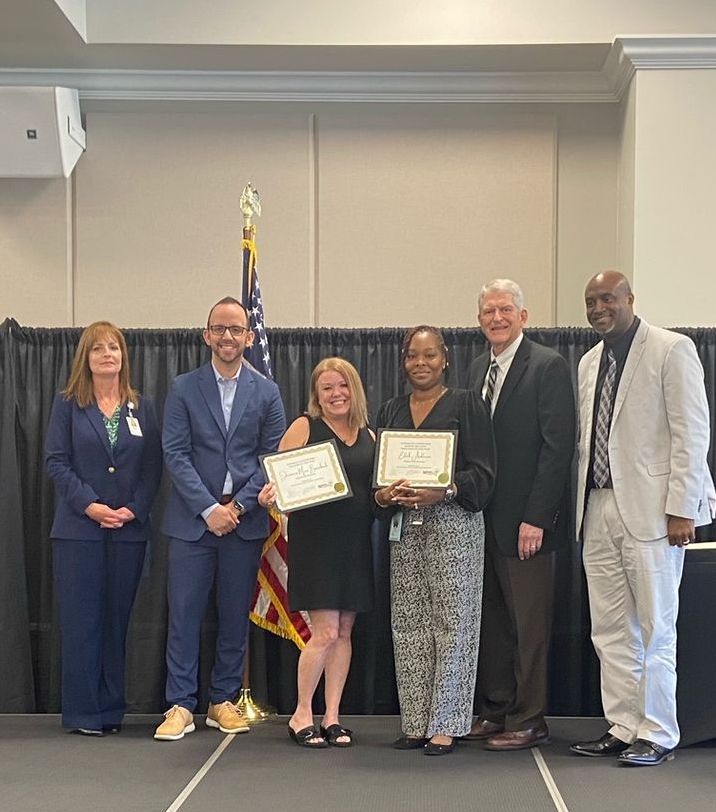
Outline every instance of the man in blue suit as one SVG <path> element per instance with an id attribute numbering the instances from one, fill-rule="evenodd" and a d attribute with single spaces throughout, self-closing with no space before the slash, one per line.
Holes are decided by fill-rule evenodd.
<path id="1" fill-rule="evenodd" d="M 244 351 L 254 340 L 246 310 L 237 300 L 226 296 L 211 309 L 203 336 L 211 351 L 211 362 L 175 379 L 165 405 L 163 439 L 165 462 L 173 482 L 162 528 L 169 538 L 167 670 L 166 698 L 170 707 L 154 735 L 157 740 L 177 740 L 194 729 L 193 713 L 197 704 L 197 679 L 201 625 L 212 587 L 215 580 L 218 626 L 206 724 L 227 733 L 248 732 L 248 724 L 233 703 L 240 688 L 247 636 L 249 604 L 253 593 L 262 546 L 269 530 L 267 513 L 257 504 L 257 495 L 265 481 L 258 456 L 275 451 L 285 428 L 284 410 L 277 386 L 243 361 Z"/>

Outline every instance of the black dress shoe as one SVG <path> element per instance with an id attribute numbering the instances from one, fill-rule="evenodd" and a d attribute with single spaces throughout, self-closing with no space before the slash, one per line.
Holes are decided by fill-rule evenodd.
<path id="1" fill-rule="evenodd" d="M 427 739 L 420 737 L 414 737 L 403 735 L 394 741 L 392 745 L 394 749 L 403 750 L 408 750 L 421 749 L 426 745 Z"/>
<path id="2" fill-rule="evenodd" d="M 580 742 L 575 743 L 570 746 L 570 751 L 576 754 L 591 757 L 606 757 L 618 755 L 631 746 L 629 744 L 606 732 L 599 740 Z"/>
<path id="3" fill-rule="evenodd" d="M 644 739 L 636 739 L 634 743 L 622 752 L 617 759 L 618 764 L 628 766 L 654 766 L 674 758 L 674 748 L 670 749 Z"/>
<path id="4" fill-rule="evenodd" d="M 453 737 L 449 744 L 440 744 L 429 741 L 425 744 L 424 753 L 427 756 L 440 756 L 448 754 L 454 750 L 456 741 Z"/>

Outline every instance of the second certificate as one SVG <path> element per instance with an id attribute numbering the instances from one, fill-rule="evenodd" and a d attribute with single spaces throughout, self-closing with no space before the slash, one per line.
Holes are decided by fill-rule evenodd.
<path id="1" fill-rule="evenodd" d="M 397 480 L 407 479 L 413 487 L 446 488 L 452 481 L 454 472 L 457 434 L 456 430 L 437 431 L 433 430 L 401 430 L 379 429 L 377 441 L 373 483 L 373 487 L 384 487 Z"/>
<path id="2" fill-rule="evenodd" d="M 312 444 L 293 450 L 263 456 L 261 460 L 267 479 L 275 486 L 277 508 L 283 512 L 295 511 L 351 497 L 352 492 L 334 440 Z"/>

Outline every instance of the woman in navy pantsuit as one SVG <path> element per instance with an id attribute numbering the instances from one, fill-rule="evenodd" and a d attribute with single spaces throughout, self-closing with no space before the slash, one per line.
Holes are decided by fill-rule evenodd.
<path id="1" fill-rule="evenodd" d="M 120 730 L 125 709 L 124 684 L 126 632 L 142 569 L 146 544 L 150 534 L 149 513 L 160 481 L 162 464 L 160 435 L 151 403 L 131 388 L 126 344 L 121 331 L 109 322 L 97 322 L 87 327 L 80 338 L 68 385 L 54 400 L 46 443 L 46 467 L 55 484 L 56 502 L 52 528 L 54 581 L 62 638 L 62 725 L 81 734 L 96 736 Z"/>

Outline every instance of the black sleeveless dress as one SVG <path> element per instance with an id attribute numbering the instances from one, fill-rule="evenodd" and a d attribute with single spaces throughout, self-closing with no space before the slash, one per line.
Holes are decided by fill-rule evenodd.
<path id="1" fill-rule="evenodd" d="M 292 611 L 318 609 L 343 610 L 360 612 L 372 609 L 374 593 L 371 536 L 371 527 L 373 519 L 371 481 L 375 442 L 366 428 L 360 429 L 355 444 L 348 446 L 320 419 L 308 418 L 310 426 L 308 444 L 335 439 L 353 494 L 351 498 L 298 511 L 288 517 L 288 586 L 290 607 Z"/>

